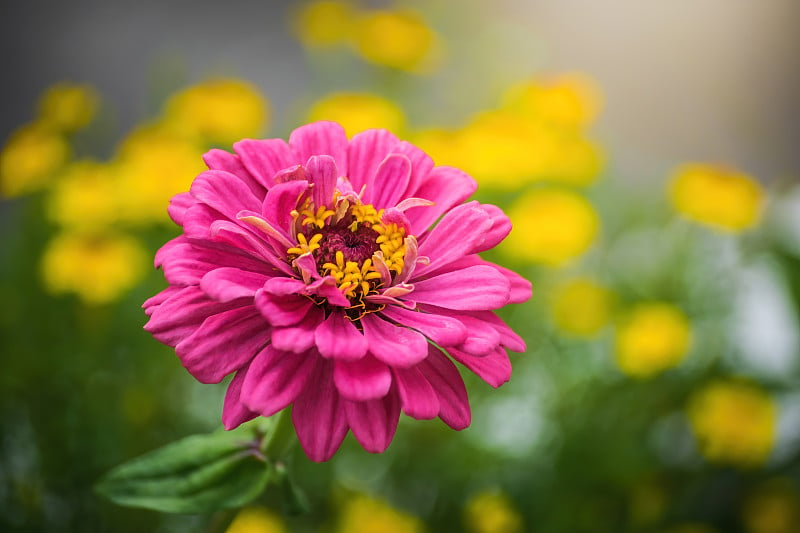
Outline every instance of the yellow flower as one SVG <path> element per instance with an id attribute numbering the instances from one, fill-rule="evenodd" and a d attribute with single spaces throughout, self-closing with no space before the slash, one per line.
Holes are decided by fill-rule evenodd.
<path id="1" fill-rule="evenodd" d="M 32 123 L 17 129 L 10 137 L 0 153 L 0 192 L 3 196 L 12 197 L 40 190 L 49 184 L 58 171 L 70 157 L 70 147 L 62 136 L 37 123 Z"/>
<path id="2" fill-rule="evenodd" d="M 599 219 L 590 203 L 580 195 L 565 190 L 551 189 L 541 189 L 526 193 L 512 204 L 508 212 L 514 227 L 508 238 L 500 246 L 508 254 L 523 260 L 541 263 L 555 267 L 562 266 L 583 254 L 595 240 L 599 227 Z"/>
<path id="3" fill-rule="evenodd" d="M 510 500 L 505 494 L 494 491 L 487 491 L 476 494 L 468 501 L 464 510 L 464 521 L 469 532 L 476 533 L 519 533 L 523 531 L 523 523 L 521 515 L 515 510 Z"/>
<path id="4" fill-rule="evenodd" d="M 178 92 L 170 98 L 166 105 L 165 111 L 166 121 L 178 131 L 190 135 L 196 135 L 206 142 L 227 146 L 240 139 L 259 136 L 266 123 L 268 112 L 268 103 L 257 88 L 252 84 L 238 79 L 211 79 Z"/>
<path id="5" fill-rule="evenodd" d="M 52 86 L 41 97 L 38 104 L 38 121 L 57 132 L 71 132 L 81 129 L 91 122 L 95 115 L 98 106 L 99 96 L 92 86 L 62 82 Z"/>
<path id="6" fill-rule="evenodd" d="M 641 304 L 632 310 L 618 327 L 616 339 L 616 360 L 621 371 L 627 375 L 639 378 L 646 378 L 678 365 L 686 356 L 690 344 L 691 336 L 690 325 L 684 313 L 675 306 L 664 303 Z"/>
<path id="7" fill-rule="evenodd" d="M 737 232 L 756 225 L 760 219 L 764 196 L 761 186 L 751 177 L 734 169 L 707 164 L 684 164 L 674 172 L 670 184 L 670 194 L 672 203 L 675 209 L 688 218 L 724 231 Z"/>
<path id="8" fill-rule="evenodd" d="M 613 297 L 610 291 L 588 279 L 578 278 L 572 280 L 558 288 L 553 297 L 551 304 L 551 312 L 556 325 L 562 330 L 573 335 L 586 337 L 594 335 L 607 324 L 611 316 L 613 301 Z"/>
<path id="9" fill-rule="evenodd" d="M 330 120 L 340 123 L 345 129 L 349 137 L 368 128 L 384 128 L 398 134 L 405 129 L 405 117 L 401 108 L 392 101 L 373 94 L 362 93 L 341 92 L 331 94 L 318 101 L 312 106 L 308 116 L 309 121 Z"/>
<path id="10" fill-rule="evenodd" d="M 347 501 L 340 517 L 338 531 L 342 533 L 420 533 L 424 530 L 422 522 L 416 517 L 393 508 L 383 501 L 364 495 L 355 495 Z"/>
<path id="11" fill-rule="evenodd" d="M 355 48 L 359 55 L 368 62 L 410 72 L 421 73 L 431 70 L 437 64 L 441 51 L 441 44 L 438 35 L 430 28 L 416 11 L 406 10 L 377 10 L 363 13 L 352 28 Z"/>
<path id="12" fill-rule="evenodd" d="M 130 134 L 123 142 L 119 149 L 115 163 L 118 172 L 119 188 L 119 216 L 122 221 L 138 224 L 168 221 L 166 211 L 170 198 L 176 193 L 187 191 L 194 177 L 205 169 L 202 159 L 203 150 L 197 145 L 159 125 L 152 125 L 139 128 Z"/>
<path id="13" fill-rule="evenodd" d="M 559 127 L 574 129 L 583 128 L 595 120 L 602 108 L 602 97 L 600 89 L 592 79 L 582 73 L 568 73 L 545 79 L 530 80 L 513 85 L 505 93 L 502 100 L 502 106 L 506 109 L 520 114 L 530 119 L 544 122 Z"/>
<path id="14" fill-rule="evenodd" d="M 282 519 L 270 510 L 260 507 L 248 507 L 239 511 L 234 519 L 224 533 L 285 533 L 288 531 Z"/>
<path id="15" fill-rule="evenodd" d="M 747 500 L 743 508 L 743 520 L 749 533 L 791 533 L 800 531 L 800 495 L 791 478 L 775 478 L 757 487 L 756 491 Z"/>
<path id="16" fill-rule="evenodd" d="M 94 235 L 72 232 L 57 235 L 49 242 L 42 258 L 42 273 L 46 289 L 54 294 L 67 293 L 76 293 L 86 303 L 96 305 L 111 302 L 119 298 L 143 277 L 149 265 L 149 254 L 138 240 L 131 237 L 120 235 Z"/>
<path id="17" fill-rule="evenodd" d="M 481 186 L 501 190 L 514 190 L 544 174 L 547 169 L 548 162 L 555 159 L 557 141 L 552 132 L 538 124 L 527 121 L 517 115 L 500 111 L 492 111 L 477 114 L 471 121 L 458 135 L 456 142 L 459 147 L 459 166 L 476 179 Z"/>
<path id="18" fill-rule="evenodd" d="M 115 180 L 114 170 L 107 165 L 92 161 L 79 161 L 68 166 L 53 187 L 47 203 L 47 213 L 50 219 L 64 226 L 87 229 L 107 226 L 116 220 L 118 207 L 116 200 L 120 193 Z"/>
<path id="19" fill-rule="evenodd" d="M 351 36 L 353 22 L 357 15 L 351 2 L 335 1 L 317 1 L 306 4 L 292 16 L 292 28 L 297 38 L 305 45 L 311 47 L 328 47 L 346 43 Z"/>
<path id="20" fill-rule="evenodd" d="M 764 462 L 772 449 L 776 435 L 777 407 L 769 394 L 753 384 L 734 381 L 719 381 L 706 386 L 693 397 L 688 408 L 688 417 L 699 443 L 700 451 L 709 461 L 746 466 L 756 466 Z"/>
<path id="21" fill-rule="evenodd" d="M 557 140 L 549 158 L 545 163 L 545 168 L 540 175 L 540 179 L 577 186 L 584 186 L 589 185 L 595 181 L 605 166 L 605 155 L 601 147 L 592 141 L 576 135 L 562 137 Z"/>

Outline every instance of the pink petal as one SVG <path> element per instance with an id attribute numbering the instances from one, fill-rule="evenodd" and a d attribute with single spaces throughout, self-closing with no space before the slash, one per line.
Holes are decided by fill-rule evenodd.
<path id="1" fill-rule="evenodd" d="M 313 282 L 306 287 L 307 294 L 316 296 L 327 299 L 329 305 L 341 307 L 349 307 L 350 303 L 338 287 L 332 276 L 326 276 Z"/>
<path id="2" fill-rule="evenodd" d="M 395 434 L 400 412 L 400 403 L 396 393 L 391 393 L 382 399 L 360 402 L 344 401 L 344 404 L 348 422 L 357 441 L 370 453 L 380 453 L 386 450 Z"/>
<path id="3" fill-rule="evenodd" d="M 222 419 L 223 425 L 226 430 L 231 430 L 237 427 L 241 424 L 258 416 L 258 414 L 250 410 L 242 403 L 240 398 L 241 390 L 247 371 L 248 367 L 244 367 L 236 373 L 233 379 L 229 385 L 225 395 L 222 414 Z"/>
<path id="4" fill-rule="evenodd" d="M 444 346 L 459 345 L 467 338 L 467 328 L 458 320 L 447 316 L 418 312 L 395 306 L 387 306 L 380 314 L 389 318 L 402 325 L 416 329 L 437 344 Z"/>
<path id="5" fill-rule="evenodd" d="M 239 155 L 244 166 L 254 178 L 263 186 L 268 189 L 272 187 L 274 183 L 273 177 L 281 170 L 301 162 L 292 154 L 287 143 L 281 139 L 271 139 L 259 140 L 245 139 L 233 144 L 234 151 Z M 304 162 L 308 158 L 301 160 Z"/>
<path id="6" fill-rule="evenodd" d="M 490 229 L 484 233 L 482 239 L 473 249 L 470 253 L 479 253 L 493 248 L 499 244 L 511 231 L 512 225 L 510 220 L 499 207 L 489 204 L 480 204 L 479 208 L 483 210 L 489 217 L 492 223 Z"/>
<path id="7" fill-rule="evenodd" d="M 182 363 L 197 380 L 203 383 L 217 383 L 230 373 L 246 365 L 253 357 L 269 340 L 270 327 L 251 305 L 207 317 L 192 335 L 177 344 L 175 350 Z"/>
<path id="8" fill-rule="evenodd" d="M 487 355 L 479 357 L 474 356 L 462 351 L 452 348 L 448 348 L 448 353 L 457 361 L 461 363 L 477 375 L 492 387 L 496 388 L 509 381 L 512 371 L 511 363 L 506 352 L 503 348 L 499 347 Z"/>
<path id="9" fill-rule="evenodd" d="M 467 428 L 471 422 L 471 411 L 465 386 L 457 368 L 439 349 L 431 345 L 429 356 L 417 366 L 438 396 L 440 405 L 439 416 L 447 425 L 456 430 Z"/>
<path id="10" fill-rule="evenodd" d="M 457 346 L 457 348 L 474 356 L 484 356 L 495 350 L 500 345 L 501 339 L 500 333 L 490 324 L 477 318 L 465 315 L 458 318 L 466 327 L 469 333 L 463 344 Z"/>
<path id="11" fill-rule="evenodd" d="M 252 192 L 249 187 L 234 175 L 224 171 L 209 170 L 200 174 L 193 182 L 190 189 L 191 195 L 199 202 L 204 203 L 234 222 L 238 212 L 242 210 L 260 210 L 261 202 Z"/>
<path id="12" fill-rule="evenodd" d="M 242 303 L 221 303 L 210 299 L 199 287 L 191 286 L 171 293 L 170 297 L 151 310 L 150 319 L 143 328 L 153 335 L 158 341 L 173 347 L 194 333 L 207 317 L 242 306 Z"/>
<path id="13" fill-rule="evenodd" d="M 265 219 L 270 222 L 273 227 L 284 234 L 290 241 L 296 242 L 296 235 L 291 235 L 291 230 L 293 219 L 291 211 L 297 208 L 299 200 L 303 193 L 308 190 L 308 181 L 298 180 L 296 181 L 290 181 L 273 186 L 267 193 L 262 206 L 261 211 Z"/>
<path id="14" fill-rule="evenodd" d="M 439 415 L 440 405 L 438 397 L 432 386 L 417 367 L 408 368 L 391 368 L 400 398 L 403 412 L 410 417 L 417 419 L 432 419 Z"/>
<path id="15" fill-rule="evenodd" d="M 388 392 L 392 382 L 390 368 L 370 355 L 366 356 L 354 361 L 338 360 L 334 361 L 334 369 L 333 374 L 334 382 L 341 396 L 350 400 L 359 401 L 371 400 L 384 397 Z"/>
<path id="16" fill-rule="evenodd" d="M 188 241 L 184 236 L 180 236 L 165 244 L 155 255 L 155 266 L 163 268 L 165 278 L 170 284 L 182 285 L 198 284 L 203 276 L 208 272 L 220 267 L 231 267 L 235 266 L 241 269 L 267 276 L 272 267 L 261 261 L 244 255 L 240 253 L 202 246 Z"/>
<path id="17" fill-rule="evenodd" d="M 313 461 L 317 462 L 326 461 L 331 458 L 341 444 L 348 430 L 347 419 L 343 405 L 332 379 L 332 362 L 318 364 L 314 373 L 310 376 L 308 383 L 314 385 L 307 387 L 295 402 L 292 411 L 292 418 L 300 444 L 308 457 Z"/>
<path id="18" fill-rule="evenodd" d="M 196 203 L 196 201 L 188 191 L 174 195 L 170 201 L 167 210 L 169 216 L 176 224 L 182 226 L 183 224 L 185 214 L 187 209 Z"/>
<path id="19" fill-rule="evenodd" d="M 361 324 L 368 344 L 369 350 L 375 357 L 391 366 L 404 367 L 412 366 L 427 357 L 427 342 L 424 336 L 413 330 L 403 327 L 396 326 L 372 314 L 368 314 L 361 319 Z"/>
<path id="20" fill-rule="evenodd" d="M 297 279 L 284 277 L 276 277 L 276 278 L 269 280 L 264 289 L 275 295 L 302 295 L 306 285 L 301 281 Z"/>
<path id="21" fill-rule="evenodd" d="M 261 236 L 255 234 L 251 231 L 231 222 L 224 220 L 217 220 L 212 223 L 210 229 L 210 239 L 215 242 L 226 244 L 237 250 L 248 254 L 254 258 L 262 260 L 272 266 L 274 270 L 290 276 L 294 274 L 291 268 L 283 259 L 277 255 L 273 247 Z"/>
<path id="22" fill-rule="evenodd" d="M 402 197 L 406 198 L 416 196 L 416 193 L 422 183 L 427 180 L 429 173 L 434 169 L 434 162 L 426 153 L 417 147 L 410 143 L 403 141 L 392 149 L 392 153 L 402 154 L 408 157 L 411 163 L 412 169 L 410 178 L 408 182 L 406 190 L 402 192 Z"/>
<path id="23" fill-rule="evenodd" d="M 309 381 L 309 377 L 315 368 L 318 356 L 312 352 L 297 353 L 280 351 L 271 346 L 267 346 L 257 354 L 251 362 L 242 386 L 241 395 L 242 400 L 250 410 L 254 411 L 264 416 L 270 416 L 284 409 L 306 390 L 317 385 Z"/>
<path id="24" fill-rule="evenodd" d="M 316 345 L 321 355 L 328 358 L 353 360 L 363 357 L 367 351 L 367 341 L 365 337 L 344 314 L 334 311 L 319 326 L 315 332 Z"/>
<path id="25" fill-rule="evenodd" d="M 411 224 L 412 234 L 419 236 L 423 235 L 429 227 L 445 213 L 455 206 L 460 204 L 470 196 L 477 188 L 476 182 L 465 173 L 452 167 L 438 166 L 429 173 L 427 178 L 412 196 L 433 201 L 434 205 L 430 206 L 409 208 L 405 213 Z"/>
<path id="26" fill-rule="evenodd" d="M 195 201 L 194 205 L 190 205 L 183 215 L 182 225 L 184 229 L 184 233 L 187 238 L 193 240 L 201 240 L 210 238 L 210 228 L 213 223 L 220 219 L 221 215 L 214 209 L 203 203 L 198 203 Z"/>
<path id="27" fill-rule="evenodd" d="M 260 288 L 255 294 L 254 304 L 263 317 L 273 326 L 293 326 L 301 322 L 313 306 L 311 300 L 303 296 L 295 295 L 277 295 Z"/>
<path id="28" fill-rule="evenodd" d="M 333 206 L 333 196 L 338 176 L 338 172 L 336 161 L 330 155 L 320 155 L 309 158 L 306 167 L 308 181 L 313 184 L 312 193 L 313 202 L 316 207 L 325 206 Z"/>
<path id="29" fill-rule="evenodd" d="M 290 148 L 298 162 L 303 163 L 313 156 L 318 155 L 329 155 L 334 159 L 341 174 L 347 175 L 348 169 L 348 141 L 343 128 L 338 124 L 334 122 L 321 121 L 302 126 L 296 129 L 290 134 L 289 143 Z"/>
<path id="30" fill-rule="evenodd" d="M 222 302 L 227 302 L 242 298 L 252 298 L 257 290 L 263 287 L 269 277 L 262 274 L 231 267 L 221 267 L 204 274 L 200 282 L 200 286 L 203 291 L 215 300 Z"/>
<path id="31" fill-rule="evenodd" d="M 264 186 L 255 179 L 246 168 L 239 156 L 220 149 L 215 148 L 204 154 L 203 159 L 207 166 L 211 170 L 220 170 L 228 172 L 238 177 L 241 181 L 247 185 L 256 197 L 263 197 L 265 190 Z"/>
<path id="32" fill-rule="evenodd" d="M 496 264 L 486 262 L 503 275 L 510 282 L 510 292 L 509 303 L 522 303 L 528 301 L 532 295 L 532 283 L 515 272 Z"/>
<path id="33" fill-rule="evenodd" d="M 324 313 L 319 307 L 312 307 L 302 321 L 295 326 L 281 327 L 277 327 L 273 329 L 271 340 L 274 347 L 280 350 L 294 352 L 298 353 L 303 352 L 313 347 L 315 342 L 315 331 L 323 321 Z"/>
<path id="34" fill-rule="evenodd" d="M 461 258 L 469 254 L 481 241 L 487 231 L 491 228 L 492 222 L 488 215 L 482 210 L 476 202 L 471 202 L 459 206 L 446 213 L 440 222 L 425 237 L 419 244 L 418 255 L 430 257 L 429 265 L 418 265 L 415 270 L 414 277 L 424 275 Z"/>
<path id="35" fill-rule="evenodd" d="M 391 154 L 381 162 L 372 178 L 368 180 L 365 195 L 366 201 L 378 208 L 392 207 L 399 202 L 408 184 L 411 173 L 411 162 L 407 156 L 400 154 Z"/>
<path id="36" fill-rule="evenodd" d="M 184 287 L 171 285 L 145 301 L 142 306 L 146 315 L 150 317 L 157 308 L 172 297 L 183 291 Z"/>
<path id="37" fill-rule="evenodd" d="M 486 326 L 491 326 L 499 336 L 499 340 L 500 344 L 510 350 L 517 352 L 524 352 L 526 349 L 526 342 L 517 334 L 499 317 L 493 311 L 456 311 L 426 304 L 419 305 L 421 311 L 438 315 L 445 315 L 460 320 L 467 316 L 472 318 Z"/>
<path id="38" fill-rule="evenodd" d="M 510 290 L 508 280 L 494 268 L 486 265 L 478 265 L 459 270 L 443 273 L 429 279 L 414 282 L 415 289 L 411 295 L 417 303 L 427 303 L 450 309 L 463 310 L 482 310 L 495 309 L 501 307 L 507 303 Z"/>
<path id="39" fill-rule="evenodd" d="M 357 192 L 372 179 L 379 165 L 399 142 L 395 136 L 386 130 L 380 129 L 370 129 L 357 134 L 351 139 L 349 146 L 349 169 L 348 176 L 351 182 L 353 189 Z"/>

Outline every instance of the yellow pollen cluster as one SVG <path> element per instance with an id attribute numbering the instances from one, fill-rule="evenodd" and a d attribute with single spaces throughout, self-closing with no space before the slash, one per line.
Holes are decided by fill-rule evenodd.
<path id="1" fill-rule="evenodd" d="M 369 280 L 381 278 L 380 274 L 372 268 L 372 260 L 367 258 L 359 268 L 358 262 L 350 261 L 345 262 L 343 253 L 340 251 L 336 251 L 336 263 L 324 263 L 323 268 L 327 274 L 333 276 L 336 281 L 338 286 L 348 298 L 356 296 L 356 292 L 359 288 L 362 294 L 368 293 L 370 289 Z"/>
<path id="2" fill-rule="evenodd" d="M 320 228 L 324 227 L 326 219 L 334 215 L 335 211 L 331 210 L 325 206 L 320 206 L 315 213 L 313 207 L 307 206 L 298 213 L 292 212 L 293 216 L 303 215 L 303 219 L 301 225 L 304 226 L 311 224 L 315 225 Z"/>
<path id="3" fill-rule="evenodd" d="M 383 254 L 383 258 L 389 270 L 393 270 L 398 273 L 402 271 L 404 264 L 404 258 L 406 250 L 404 242 L 405 230 L 394 223 L 385 225 L 379 224 L 372 227 L 380 235 L 376 240 Z"/>
<path id="4" fill-rule="evenodd" d="M 347 298 L 360 300 L 363 296 L 375 291 L 387 270 L 399 275 L 403 269 L 406 250 L 405 239 L 405 229 L 396 223 L 385 223 L 382 219 L 384 211 L 369 204 L 361 204 L 335 194 L 333 199 L 334 209 L 324 205 L 317 208 L 309 199 L 291 213 L 294 218 L 297 244 L 287 249 L 287 254 L 291 259 L 307 254 L 312 254 L 318 261 L 324 256 L 326 261 L 318 267 L 320 275 L 333 277 L 338 287 Z M 326 250 L 326 233 L 329 226 L 339 232 L 346 227 L 351 232 L 360 234 L 362 238 L 370 234 L 361 230 L 361 226 L 372 229 L 376 235 L 375 242 L 380 253 L 362 261 L 346 260 L 344 250 Z M 335 252 L 334 261 L 330 261 L 330 252 Z M 297 231 L 310 226 L 313 230 Z M 347 226 L 343 226 L 342 219 L 347 220 Z"/>
<path id="5" fill-rule="evenodd" d="M 357 204 L 352 206 L 350 211 L 355 220 L 349 227 L 350 231 L 354 231 L 358 228 L 359 224 L 367 224 L 371 226 L 375 226 L 380 224 L 383 213 L 383 208 L 379 212 L 371 204 Z M 377 229 L 376 227 L 372 229 Z"/>
<path id="6" fill-rule="evenodd" d="M 297 233 L 298 247 L 294 247 L 287 250 L 288 254 L 300 255 L 313 252 L 320 247 L 319 243 L 323 236 L 319 233 L 312 236 L 309 241 L 303 233 Z"/>

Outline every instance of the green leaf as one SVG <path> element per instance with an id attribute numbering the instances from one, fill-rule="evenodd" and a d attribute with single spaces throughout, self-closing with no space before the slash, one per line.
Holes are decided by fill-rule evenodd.
<path id="1" fill-rule="evenodd" d="M 204 513 L 243 506 L 253 500 L 264 490 L 272 475 L 272 468 L 259 451 L 263 434 L 258 433 L 251 427 L 248 431 L 222 432 L 187 437 L 118 466 L 107 474 L 96 486 L 97 492 L 118 504 L 176 513 Z"/>

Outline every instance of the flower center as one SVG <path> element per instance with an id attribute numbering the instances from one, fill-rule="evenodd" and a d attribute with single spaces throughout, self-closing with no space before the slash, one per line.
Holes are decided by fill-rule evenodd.
<path id="1" fill-rule="evenodd" d="M 298 245 L 287 250 L 290 261 L 308 253 L 313 257 L 319 276 L 332 276 L 338 287 L 353 305 L 363 306 L 363 299 L 365 295 L 376 293 L 378 288 L 390 282 L 392 277 L 402 273 L 406 250 L 404 228 L 394 223 L 383 222 L 383 210 L 376 210 L 374 206 L 360 203 L 356 197 L 335 194 L 333 209 L 326 206 L 316 207 L 310 199 L 306 199 L 298 209 L 292 212 Z"/>

